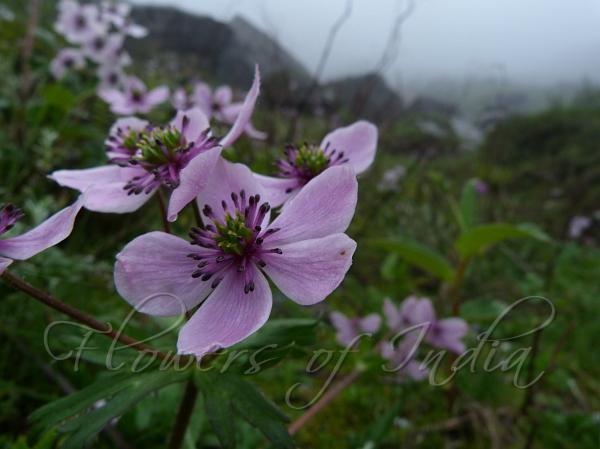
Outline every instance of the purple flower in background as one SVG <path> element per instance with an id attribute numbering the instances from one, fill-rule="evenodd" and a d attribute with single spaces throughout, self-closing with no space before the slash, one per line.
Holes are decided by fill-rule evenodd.
<path id="1" fill-rule="evenodd" d="M 190 99 L 195 105 L 202 109 L 208 117 L 213 118 L 222 123 L 229 124 L 234 123 L 240 113 L 243 103 L 241 102 L 233 102 L 233 90 L 228 86 L 220 86 L 213 92 L 209 85 L 203 83 L 197 83 Z M 248 123 L 244 131 L 248 136 L 255 139 L 262 140 L 266 138 L 266 134 L 255 129 L 251 123 Z"/>
<path id="2" fill-rule="evenodd" d="M 99 91 L 105 89 L 116 89 L 123 83 L 125 79 L 125 75 L 121 66 L 117 65 L 102 65 L 98 68 L 97 72 L 97 76 L 100 83 L 99 87 Z"/>
<path id="3" fill-rule="evenodd" d="M 337 332 L 336 337 L 337 340 L 341 345 L 346 346 L 350 345 L 359 334 L 364 333 L 374 334 L 379 330 L 381 323 L 381 319 L 380 315 L 374 313 L 363 317 L 348 318 L 347 316 L 340 312 L 335 311 L 330 314 L 330 319 Z"/>
<path id="4" fill-rule="evenodd" d="M 180 87 L 176 89 L 173 93 L 171 97 L 171 102 L 174 108 L 179 111 L 189 109 L 195 106 L 191 96 L 188 95 L 185 89 Z"/>
<path id="5" fill-rule="evenodd" d="M 127 3 L 120 1 L 105 1 L 100 4 L 100 13 L 102 20 L 116 28 L 121 33 L 136 38 L 144 38 L 148 33 L 145 27 L 132 23 L 129 17 L 131 6 Z"/>
<path id="6" fill-rule="evenodd" d="M 99 90 L 98 94 L 103 100 L 109 104 L 112 112 L 118 115 L 127 115 L 139 113 L 148 113 L 157 105 L 167 100 L 169 96 L 169 89 L 165 86 L 160 86 L 152 90 L 148 90 L 145 84 L 138 78 L 133 76 L 128 76 L 125 81 L 125 90 L 107 88 Z"/>
<path id="7" fill-rule="evenodd" d="M 403 339 L 397 347 L 387 341 L 383 342 L 380 346 L 380 352 L 383 357 L 392 363 L 390 370 L 394 371 L 398 380 L 403 381 L 407 379 L 411 379 L 417 381 L 423 380 L 428 376 L 429 372 L 427 368 L 422 366 L 420 361 L 415 358 L 421 342 L 420 338 L 416 337 L 414 338 L 409 336 Z"/>
<path id="8" fill-rule="evenodd" d="M 63 35 L 70 43 L 82 43 L 89 39 L 96 34 L 107 33 L 107 25 L 100 20 L 99 11 L 95 5 L 87 4 L 81 5 L 77 2 L 72 0 L 61 0 L 58 7 L 59 15 L 55 27 L 56 31 Z"/>
<path id="9" fill-rule="evenodd" d="M 85 68 L 85 58 L 83 54 L 80 50 L 73 48 L 65 48 L 60 50 L 56 57 L 52 61 L 50 65 L 50 70 L 53 76 L 57 79 L 62 79 L 67 71 L 74 69 L 79 70 Z"/>
<path id="10" fill-rule="evenodd" d="M 207 184 L 211 172 L 220 157 L 221 149 L 230 146 L 242 133 L 251 116 L 259 93 L 260 77 L 257 67 L 254 82 L 245 100 L 243 110 L 227 135 L 219 141 L 211 133 L 207 117 L 198 108 L 178 112 L 175 118 L 169 125 L 161 127 L 149 126 L 148 122 L 132 117 L 118 120 L 112 128 L 106 143 L 110 165 L 82 170 L 60 170 L 49 176 L 60 185 L 87 192 L 84 207 L 92 211 L 114 213 L 125 213 L 137 210 L 162 186 L 171 191 L 167 218 L 173 222 L 181 210 L 194 199 Z"/>
<path id="11" fill-rule="evenodd" d="M 337 129 L 326 136 L 320 145 L 306 144 L 299 146 L 288 145 L 285 151 L 285 157 L 278 161 L 279 177 L 271 177 L 260 175 L 256 175 L 267 192 L 267 197 L 273 207 L 279 206 L 291 198 L 307 183 L 331 167 L 347 164 L 353 168 L 357 174 L 364 172 L 374 160 L 377 145 L 378 135 L 377 128 L 371 123 L 364 121 L 359 121 L 349 126 Z"/>
<path id="12" fill-rule="evenodd" d="M 462 340 L 468 331 L 468 327 L 465 321 L 460 318 L 450 318 L 437 320 L 433 306 L 430 300 L 426 298 L 418 298 L 414 296 L 410 296 L 397 308 L 388 298 L 384 302 L 384 313 L 386 317 L 389 328 L 395 332 L 401 332 L 413 327 L 426 326 L 426 331 L 425 341 L 436 347 L 446 349 L 459 354 L 465 351 L 465 346 Z"/>
<path id="13" fill-rule="evenodd" d="M 59 243 L 68 237 L 72 231 L 75 219 L 83 204 L 83 195 L 75 203 L 52 216 L 35 228 L 19 236 L 4 239 L 0 239 L 0 274 L 15 260 L 23 260 L 31 258 L 46 249 Z M 23 215 L 21 211 L 11 204 L 0 207 L 0 236 L 8 232 Z"/>
<path id="14" fill-rule="evenodd" d="M 275 220 L 270 223 L 270 206 L 264 199 L 264 192 L 250 170 L 242 164 L 232 164 L 220 158 L 207 186 L 199 195 L 198 202 L 206 219 L 205 229 L 193 228 L 190 234 L 191 243 L 170 234 L 153 232 L 137 238 L 127 245 L 117 257 L 115 268 L 115 283 L 120 294 L 139 311 L 153 315 L 168 316 L 178 315 L 203 303 L 179 332 L 178 352 L 201 357 L 220 348 L 228 347 L 246 338 L 260 328 L 268 319 L 272 305 L 272 294 L 265 275 L 289 298 L 302 305 L 311 305 L 323 300 L 340 284 L 351 264 L 356 243 L 344 233 L 355 211 L 357 196 L 357 182 L 353 171 L 346 167 L 338 167 L 309 183 Z"/>
<path id="15" fill-rule="evenodd" d="M 123 48 L 124 36 L 115 33 L 109 34 L 101 33 L 97 33 L 93 35 L 83 43 L 83 48 L 86 55 L 93 61 L 99 64 L 124 65 L 123 63 L 127 62 L 128 56 L 124 53 Z"/>
<path id="16" fill-rule="evenodd" d="M 571 220 L 569 224 L 568 234 L 569 238 L 575 240 L 579 238 L 592 224 L 592 218 L 585 216 L 574 216 Z"/>

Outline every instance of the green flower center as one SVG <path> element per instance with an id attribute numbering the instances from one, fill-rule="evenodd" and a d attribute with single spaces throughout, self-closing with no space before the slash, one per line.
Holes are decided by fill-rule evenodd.
<path id="1" fill-rule="evenodd" d="M 140 151 L 139 155 L 134 157 L 135 160 L 143 161 L 153 165 L 161 165 L 166 164 L 172 161 L 176 158 L 177 153 L 187 149 L 182 144 L 182 135 L 177 129 L 168 127 L 169 128 L 155 128 L 148 132 L 133 136 L 130 134 L 124 144 L 136 146 Z"/>
<path id="2" fill-rule="evenodd" d="M 323 149 L 315 145 L 311 145 L 303 144 L 298 150 L 296 157 L 295 164 L 298 168 L 303 169 L 310 173 L 313 177 L 319 174 L 327 168 L 330 162 Z"/>
<path id="3" fill-rule="evenodd" d="M 246 246 L 252 243 L 255 236 L 255 231 L 246 226 L 245 217 L 237 210 L 235 217 L 228 213 L 226 215 L 224 224 L 217 222 L 215 223 L 218 235 L 214 238 L 217 245 L 224 253 L 237 255 L 241 256 L 245 254 Z"/>

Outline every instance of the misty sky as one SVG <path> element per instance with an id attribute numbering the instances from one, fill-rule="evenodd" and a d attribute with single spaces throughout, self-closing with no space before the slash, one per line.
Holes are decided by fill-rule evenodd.
<path id="1" fill-rule="evenodd" d="M 403 29 L 399 58 L 386 74 L 391 84 L 400 87 L 408 85 L 417 86 L 435 78 L 450 77 L 460 80 L 476 78 L 500 78 L 515 82 L 534 82 L 546 85 L 567 81 L 593 80 L 600 83 L 600 0 L 416 0 L 417 7 Z M 270 34 L 275 35 L 286 48 L 310 70 L 315 68 L 331 25 L 343 12 L 347 0 L 135 0 L 136 3 L 168 4 L 226 21 L 239 14 Z M 323 78 L 329 79 L 343 75 L 366 73 L 380 58 L 396 15 L 405 5 L 404 0 L 353 0 L 353 13 L 338 35 Z"/>

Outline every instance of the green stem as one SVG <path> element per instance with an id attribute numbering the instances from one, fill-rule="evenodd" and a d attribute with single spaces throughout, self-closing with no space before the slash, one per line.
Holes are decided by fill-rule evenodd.
<path id="1" fill-rule="evenodd" d="M 198 391 L 192 378 L 187 382 L 182 399 L 175 421 L 168 446 L 168 449 L 180 449 L 184 440 L 185 434 L 193 413 L 196 401 L 198 395 Z"/>
<path id="2" fill-rule="evenodd" d="M 171 225 L 167 218 L 167 210 L 164 197 L 162 190 L 158 189 L 157 196 L 160 212 L 164 232 L 171 234 Z"/>

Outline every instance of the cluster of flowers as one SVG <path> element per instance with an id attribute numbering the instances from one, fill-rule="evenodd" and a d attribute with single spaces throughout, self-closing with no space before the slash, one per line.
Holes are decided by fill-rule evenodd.
<path id="1" fill-rule="evenodd" d="M 398 307 L 389 299 L 385 299 L 383 311 L 388 330 L 376 346 L 381 356 L 390 361 L 399 380 L 411 379 L 420 381 L 429 375 L 428 368 L 416 359 L 421 343 L 425 342 L 436 348 L 443 349 L 459 354 L 464 353 L 465 347 L 463 340 L 468 331 L 467 323 L 461 318 L 450 318 L 438 320 L 432 303 L 428 298 L 420 298 L 411 295 L 403 301 Z M 356 343 L 359 336 L 364 333 L 373 335 L 379 332 L 382 326 L 382 319 L 380 315 L 375 313 L 362 317 L 349 318 L 337 311 L 331 313 L 330 319 L 337 332 L 337 342 L 346 347 Z"/>
<path id="2" fill-rule="evenodd" d="M 58 16 L 54 29 L 63 36 L 73 47 L 62 48 L 51 63 L 50 70 L 57 79 L 63 78 L 68 71 L 74 69 L 79 70 L 85 68 L 88 60 L 96 65 L 99 83 L 98 92 L 101 98 L 110 103 L 114 114 L 130 114 L 140 112 L 148 112 L 156 105 L 168 99 L 169 91 L 164 85 L 149 92 L 143 82 L 134 76 L 126 75 L 124 68 L 132 62 L 124 47 L 126 37 L 142 38 L 147 35 L 147 29 L 132 22 L 129 16 L 131 7 L 128 3 L 112 1 L 104 1 L 99 4 L 81 4 L 74 0 L 61 0 L 58 6 Z M 135 107 L 128 105 L 129 100 Z"/>
<path id="3" fill-rule="evenodd" d="M 235 344 L 259 329 L 268 319 L 272 304 L 272 295 L 266 276 L 289 298 L 301 305 L 312 305 L 325 299 L 342 281 L 351 264 L 356 243 L 344 233 L 354 214 L 357 198 L 357 174 L 367 169 L 374 159 L 378 136 L 377 127 L 363 120 L 329 133 L 320 144 L 289 145 L 278 163 L 279 177 L 257 175 L 244 165 L 229 162 L 222 157 L 222 150 L 235 142 L 248 128 L 260 89 L 260 75 L 257 67 L 254 81 L 229 132 L 221 140 L 213 135 L 207 115 L 198 107 L 178 112 L 171 122 L 161 126 L 133 117 L 120 118 L 112 127 L 106 142 L 108 165 L 81 170 L 59 170 L 49 177 L 61 185 L 81 191 L 82 195 L 76 203 L 21 238 L 3 240 L 0 245 L 3 270 L 14 259 L 26 258 L 62 240 L 70 233 L 75 216 L 81 207 L 97 212 L 128 213 L 138 209 L 161 189 L 170 195 L 165 219 L 174 222 L 183 209 L 196 203 L 205 221 L 189 231 L 189 242 L 166 232 L 150 232 L 131 241 L 117 257 L 114 274 L 117 291 L 140 312 L 159 316 L 173 316 L 192 311 L 202 303 L 179 333 L 178 352 L 199 356 Z M 1 231 L 8 229 L 21 216 L 12 205 L 3 210 Z"/>

